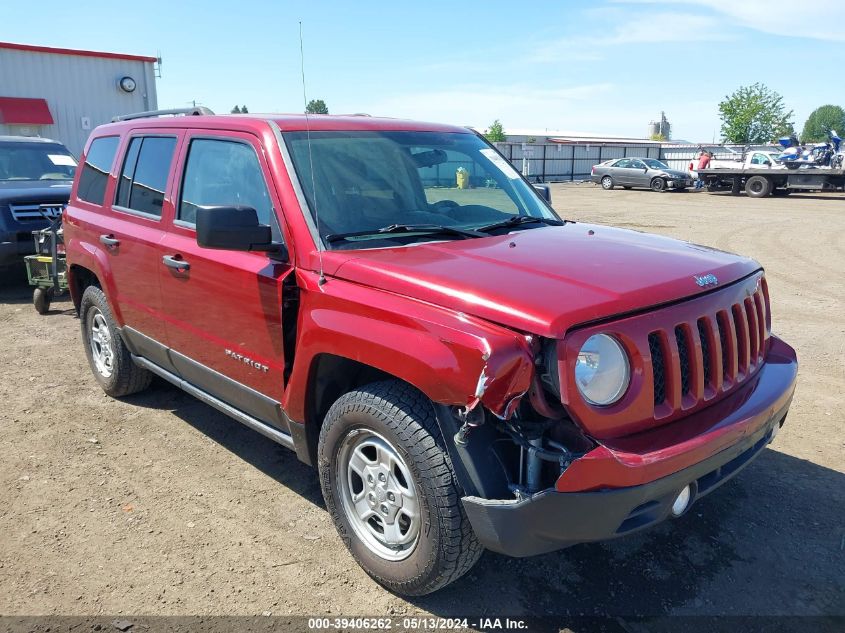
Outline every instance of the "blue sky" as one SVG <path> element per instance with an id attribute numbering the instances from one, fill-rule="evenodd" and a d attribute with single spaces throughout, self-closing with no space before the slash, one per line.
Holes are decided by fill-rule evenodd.
<path id="1" fill-rule="evenodd" d="M 136 3 L 95 0 L 73 3 L 42 0 L 35 11 L 30 1 L 4 0 L 0 40 L 163 56 L 158 92 L 160 107 L 182 107 L 194 100 L 222 113 L 236 104 L 247 104 L 252 112 L 302 112 L 298 28 L 303 22 L 308 97 L 325 99 L 332 113 L 359 112 L 472 125 L 483 129 L 496 117 L 508 128 L 553 129 L 644 136 L 648 122 L 666 110 L 675 137 L 704 142 L 719 134 L 718 102 L 740 85 L 760 81 L 784 95 L 799 131 L 811 110 L 826 103 L 845 104 L 840 70 L 845 64 L 845 3 L 841 0 L 633 0 L 533 2 L 466 1 L 383 2 L 300 2 L 237 0 L 146 0 Z"/>

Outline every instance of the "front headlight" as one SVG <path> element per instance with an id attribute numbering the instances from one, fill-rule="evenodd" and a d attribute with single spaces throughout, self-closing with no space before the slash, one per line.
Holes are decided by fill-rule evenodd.
<path id="1" fill-rule="evenodd" d="M 575 381 L 581 395 L 592 405 L 606 406 L 617 402 L 624 394 L 630 384 L 630 365 L 626 352 L 615 338 L 605 334 L 598 334 L 590 337 L 584 344 L 578 354 L 575 367 Z"/>

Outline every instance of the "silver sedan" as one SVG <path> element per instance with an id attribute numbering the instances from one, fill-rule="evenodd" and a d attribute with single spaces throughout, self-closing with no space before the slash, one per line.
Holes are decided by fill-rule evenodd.
<path id="1" fill-rule="evenodd" d="M 635 187 L 646 188 L 659 192 L 669 189 L 684 190 L 693 184 L 691 177 L 687 172 L 671 169 L 665 164 L 658 160 L 651 158 L 624 158 L 610 160 L 593 166 L 591 173 L 591 181 L 601 185 L 604 190 L 611 190 L 616 186 L 621 186 L 627 189 Z"/>

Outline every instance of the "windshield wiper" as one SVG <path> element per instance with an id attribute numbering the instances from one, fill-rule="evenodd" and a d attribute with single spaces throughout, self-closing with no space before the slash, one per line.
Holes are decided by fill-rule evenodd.
<path id="1" fill-rule="evenodd" d="M 428 224 L 400 224 L 396 223 L 377 229 L 361 231 L 331 234 L 325 236 L 325 240 L 330 243 L 356 237 L 369 236 L 375 236 L 383 234 L 391 234 L 412 233 L 435 234 L 451 235 L 464 238 L 469 238 L 488 237 L 485 233 L 475 230 L 463 229 L 446 225 Z"/>
<path id="2" fill-rule="evenodd" d="M 566 221 L 555 219 L 540 217 L 515 215 L 505 220 L 475 228 L 476 231 L 485 232 L 491 231 L 500 228 L 508 228 L 530 223 L 541 223 L 553 226 L 560 226 L 565 225 Z"/>

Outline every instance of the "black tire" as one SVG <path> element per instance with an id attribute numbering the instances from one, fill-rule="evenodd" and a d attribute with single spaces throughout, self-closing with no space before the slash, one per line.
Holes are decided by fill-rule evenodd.
<path id="1" fill-rule="evenodd" d="M 661 192 L 665 191 L 667 184 L 666 180 L 661 177 L 656 177 L 651 180 L 650 186 L 651 190 L 657 192 Z"/>
<path id="2" fill-rule="evenodd" d="M 760 198 L 768 196 L 772 190 L 772 183 L 770 179 L 764 176 L 752 176 L 747 181 L 745 187 L 745 192 L 749 197 Z"/>
<path id="3" fill-rule="evenodd" d="M 36 310 L 39 314 L 43 315 L 48 313 L 54 296 L 54 292 L 53 288 L 47 288 L 35 287 L 33 294 L 33 303 Z"/>
<path id="4" fill-rule="evenodd" d="M 612 190 L 614 187 L 614 183 L 612 177 L 608 175 L 602 177 L 600 182 L 601 186 L 604 190 Z"/>
<path id="5" fill-rule="evenodd" d="M 142 391 L 148 387 L 152 378 L 152 374 L 134 363 L 120 335 L 106 297 L 100 288 L 90 285 L 84 291 L 80 304 L 80 318 L 83 343 L 92 373 L 105 392 L 112 397 L 122 397 Z M 92 328 L 95 324 L 109 336 L 107 347 L 110 349 L 110 372 L 106 372 L 102 365 L 95 360 L 95 345 L 92 339 Z M 104 344 L 98 344 L 102 350 Z"/>
<path id="6" fill-rule="evenodd" d="M 367 385 L 344 395 L 334 403 L 327 414 L 320 434 L 318 448 L 318 466 L 324 499 L 341 539 L 361 567 L 375 580 L 394 593 L 406 595 L 425 595 L 446 586 L 469 571 L 482 554 L 483 548 L 475 537 L 461 503 L 462 494 L 436 421 L 432 404 L 420 391 L 400 381 L 386 381 Z M 366 541 L 375 537 L 359 534 L 372 520 L 381 523 L 383 517 L 376 512 L 377 506 L 387 515 L 384 504 L 385 490 L 391 490 L 392 480 L 373 486 L 373 479 L 367 474 L 368 484 L 361 475 L 359 498 L 379 496 L 369 522 L 355 516 L 354 503 L 343 496 L 355 491 L 351 483 L 354 479 L 350 470 L 349 445 L 359 437 L 369 438 L 373 435 L 394 451 L 410 475 L 420 521 L 415 542 L 404 551 L 395 550 L 402 560 L 391 560 Z M 388 532 L 386 523 L 381 525 L 384 533 Z M 379 471 L 378 482 L 385 481 Z M 372 468 L 380 468 L 376 460 Z"/>

